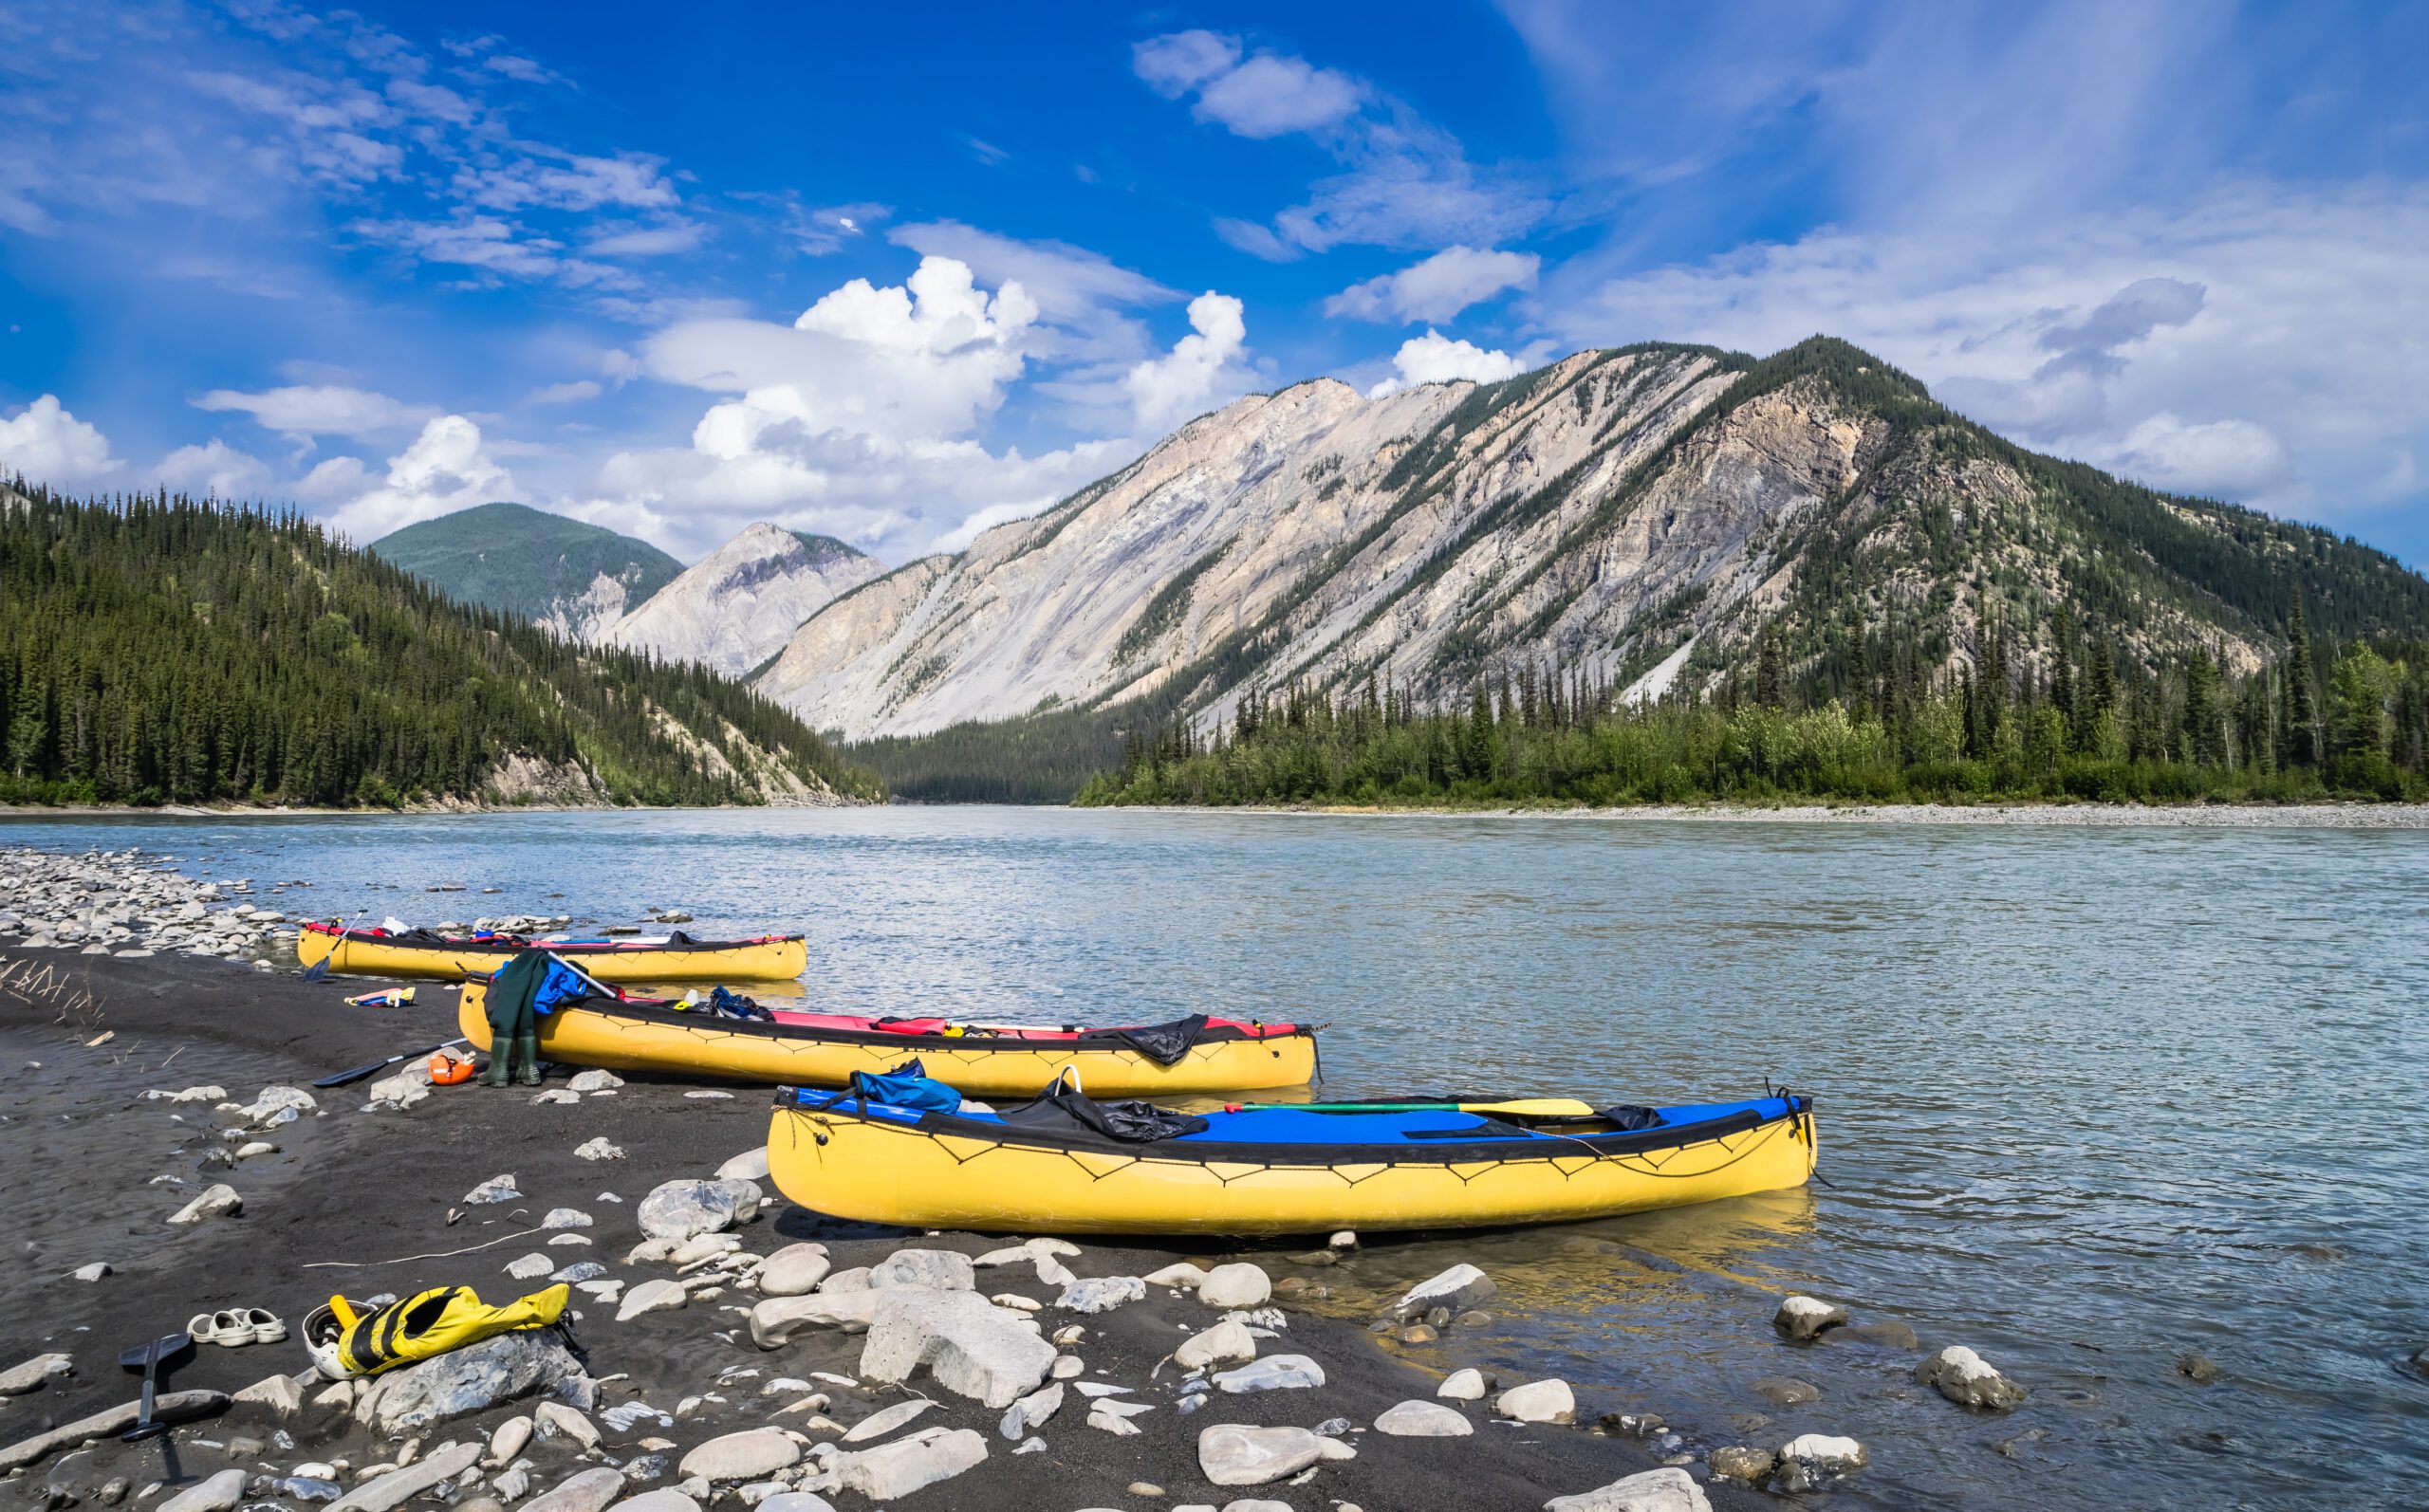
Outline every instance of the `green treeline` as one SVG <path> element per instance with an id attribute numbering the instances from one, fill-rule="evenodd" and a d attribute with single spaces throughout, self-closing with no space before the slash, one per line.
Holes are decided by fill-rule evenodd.
<path id="1" fill-rule="evenodd" d="M 576 646 L 502 613 L 454 604 L 397 566 L 335 541 L 303 517 L 161 495 L 77 503 L 22 484 L 0 490 L 0 802 L 206 802 L 364 805 L 478 796 L 509 754 L 584 768 L 614 802 L 643 804 L 755 803 L 773 767 L 856 797 L 881 797 L 877 779 L 844 760 L 794 717 L 719 674 L 629 651 Z"/>
<path id="2" fill-rule="evenodd" d="M 2429 794 L 2429 642 L 2380 638 L 2319 655 L 2295 605 L 2286 656 L 2238 676 L 2200 648 L 2147 667 L 2107 639 L 2060 620 L 2052 646 L 2028 659 L 2006 632 L 1987 634 L 1976 667 L 1925 674 L 1914 647 L 1874 637 L 1833 672 L 1841 695 L 1793 682 L 1778 638 L 1766 636 L 1751 667 L 1725 676 L 1710 696 L 1628 706 L 1589 676 L 1523 666 L 1476 681 L 1464 707 L 1421 710 L 1400 691 L 1370 683 L 1347 699 L 1301 689 L 1241 702 L 1230 726 L 1201 736 L 1181 721 L 1129 740 L 1121 767 L 1091 779 L 1078 803 L 1595 804 L 1820 799 L 1881 802 L 2418 799 Z"/>

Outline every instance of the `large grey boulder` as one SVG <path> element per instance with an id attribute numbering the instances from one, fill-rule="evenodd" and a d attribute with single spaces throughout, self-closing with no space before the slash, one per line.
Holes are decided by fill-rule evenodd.
<path id="1" fill-rule="evenodd" d="M 1681 1467 L 1667 1466 L 1636 1474 L 1595 1490 L 1552 1499 L 1545 1503 L 1546 1512 L 1711 1512 L 1710 1503 L 1701 1486 Z"/>
<path id="2" fill-rule="evenodd" d="M 1420 1317 L 1437 1307 L 1446 1308 L 1453 1316 L 1478 1306 L 1497 1296 L 1497 1287 L 1482 1270 L 1472 1264 L 1462 1263 L 1450 1268 L 1408 1290 L 1391 1308 L 1394 1317 L 1403 1320 Z"/>
<path id="3" fill-rule="evenodd" d="M 1021 1324 L 1013 1314 L 971 1292 L 899 1289 L 878 1292 L 859 1371 L 862 1378 L 899 1383 L 925 1365 L 941 1386 L 997 1410 L 1043 1384 L 1057 1355 L 1054 1347 Z"/>
<path id="4" fill-rule="evenodd" d="M 679 1242 L 702 1234 L 722 1232 L 754 1216 L 764 1197 L 759 1187 L 751 1180 L 729 1179 L 667 1181 L 653 1189 L 637 1208 L 637 1219 L 643 1232 L 653 1238 Z"/>
<path id="5" fill-rule="evenodd" d="M 561 1381 L 581 1374 L 581 1366 L 553 1330 L 525 1330 L 501 1335 L 371 1378 L 357 1391 L 352 1411 L 359 1422 L 385 1435 L 402 1435 L 552 1389 Z"/>
<path id="6" fill-rule="evenodd" d="M 1918 1381 L 1937 1390 L 1946 1399 L 1977 1411 L 2003 1411 L 2021 1404 L 2028 1396 L 2024 1389 L 2010 1381 L 1968 1346 L 1948 1346 L 1922 1362 L 1916 1371 Z"/>
<path id="7" fill-rule="evenodd" d="M 678 1467 L 685 1479 L 695 1477 L 714 1483 L 761 1481 L 799 1462 L 802 1448 L 780 1429 L 761 1428 L 728 1434 L 704 1442 L 685 1455 Z"/>
<path id="8" fill-rule="evenodd" d="M 751 1309 L 750 1322 L 753 1343 L 762 1350 L 777 1349 L 800 1333 L 821 1329 L 835 1329 L 848 1334 L 867 1331 L 883 1293 L 862 1291 L 774 1298 L 760 1301 Z"/>
<path id="9" fill-rule="evenodd" d="M 864 1450 L 838 1455 L 827 1473 L 834 1485 L 881 1502 L 896 1499 L 959 1474 L 986 1461 L 989 1447 L 981 1434 L 970 1429 L 932 1428 Z"/>
<path id="10" fill-rule="evenodd" d="M 1356 1451 L 1339 1440 L 1321 1436 L 1307 1429 L 1292 1427 L 1269 1428 L 1238 1424 L 1216 1424 L 1200 1431 L 1197 1452 L 1200 1469 L 1211 1484 L 1221 1486 L 1264 1484 L 1289 1477 L 1322 1461 L 1354 1459 Z"/>

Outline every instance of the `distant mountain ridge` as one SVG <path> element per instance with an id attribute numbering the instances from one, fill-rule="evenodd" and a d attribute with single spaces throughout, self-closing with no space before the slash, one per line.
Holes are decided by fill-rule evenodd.
<path id="1" fill-rule="evenodd" d="M 602 527 L 514 503 L 493 502 L 408 526 L 370 544 L 368 550 L 417 576 L 459 602 L 504 611 L 578 641 L 595 642 L 618 620 L 675 580 L 683 570 L 681 562 L 651 544 Z"/>
<path id="2" fill-rule="evenodd" d="M 652 651 L 662 659 L 696 662 L 735 677 L 758 669 L 788 642 L 799 625 L 839 595 L 884 572 L 878 561 L 833 538 L 788 531 L 768 523 L 755 523 L 687 569 L 598 636 L 601 643 Z"/>
<path id="3" fill-rule="evenodd" d="M 813 725 L 862 739 L 1088 715 L 1110 727 L 1177 712 L 1222 718 L 1250 693 L 1381 684 L 1438 707 L 1495 671 L 1531 662 L 1648 693 L 1704 691 L 1750 668 L 1757 645 L 1774 644 L 1784 677 L 1827 695 L 1848 679 L 1852 649 L 1893 642 L 1930 676 L 1979 666 L 1987 624 L 2016 639 L 2011 669 L 2045 658 L 2061 614 L 2149 661 L 2199 646 L 2241 670 L 2282 647 L 2288 607 L 2305 599 L 2314 634 L 2429 633 L 2429 582 L 2380 551 L 2248 509 L 2166 495 L 2015 447 L 1935 403 L 1920 383 L 1848 344 L 1819 337 L 1768 359 L 1663 342 L 1580 354 L 1506 382 L 1429 384 L 1371 399 L 1329 378 L 1244 399 L 1180 429 L 1129 467 L 1037 517 L 995 527 L 959 555 L 918 560 L 838 599 L 806 622 L 756 684 Z"/>

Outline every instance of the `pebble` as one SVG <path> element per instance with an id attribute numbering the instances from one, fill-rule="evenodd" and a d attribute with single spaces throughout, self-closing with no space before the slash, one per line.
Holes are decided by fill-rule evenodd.
<path id="1" fill-rule="evenodd" d="M 1759 1485 L 1770 1477 L 1776 1462 L 1776 1456 L 1769 1449 L 1744 1447 L 1731 1447 L 1713 1449 L 1706 1459 L 1714 1478 L 1734 1481 L 1752 1485 Z"/>
<path id="2" fill-rule="evenodd" d="M 52 1352 L 40 1355 L 0 1373 L 0 1396 L 23 1394 L 33 1391 L 55 1379 L 72 1374 L 72 1358 L 65 1353 Z"/>
<path id="3" fill-rule="evenodd" d="M 1544 1503 L 1545 1512 L 1710 1512 L 1710 1503 L 1701 1486 L 1681 1467 L 1664 1467 L 1635 1474 L 1592 1491 L 1554 1498 Z"/>
<path id="4" fill-rule="evenodd" d="M 1752 1392 L 1774 1406 L 1790 1407 L 1812 1403 L 1821 1399 L 1821 1391 L 1811 1383 L 1792 1377 L 1766 1377 L 1757 1379 L 1750 1385 Z"/>
<path id="5" fill-rule="evenodd" d="M 1917 1367 L 1917 1380 L 1937 1390 L 1943 1397 L 1961 1406 L 1984 1411 L 2005 1411 L 2022 1403 L 2028 1395 L 2024 1389 L 2010 1381 L 1973 1350 L 1963 1346 L 1947 1346 Z"/>
<path id="6" fill-rule="evenodd" d="M 167 1220 L 172 1225 L 190 1226 L 218 1216 L 230 1216 L 242 1212 L 243 1199 L 233 1189 L 221 1183 L 210 1187 Z"/>
<path id="7" fill-rule="evenodd" d="M 578 1158 L 594 1161 L 613 1160 L 624 1158 L 624 1150 L 601 1135 L 586 1141 L 575 1149 L 574 1153 Z"/>
<path id="8" fill-rule="evenodd" d="M 1212 1484 L 1222 1486 L 1264 1484 L 1288 1478 L 1327 1460 L 1355 1459 L 1356 1451 L 1339 1440 L 1325 1438 L 1305 1428 L 1214 1424 L 1200 1431 L 1197 1446 L 1198 1467 Z"/>
<path id="9" fill-rule="evenodd" d="M 1479 1371 L 1473 1368 L 1463 1368 L 1454 1372 L 1444 1379 L 1437 1392 L 1437 1397 L 1460 1400 L 1482 1400 L 1489 1388 L 1488 1378 Z"/>
<path id="10" fill-rule="evenodd" d="M 1464 1414 L 1436 1402 L 1410 1400 L 1398 1404 L 1376 1418 L 1374 1425 L 1377 1431 L 1395 1437 L 1448 1437 L 1470 1436 L 1474 1428 Z"/>
<path id="11" fill-rule="evenodd" d="M 547 1274 L 555 1267 L 555 1262 L 547 1255 L 532 1252 L 517 1258 L 503 1267 L 507 1275 L 517 1280 L 532 1280 Z"/>
<path id="12" fill-rule="evenodd" d="M 548 1211 L 540 1226 L 543 1229 L 553 1230 L 571 1228 L 584 1228 L 593 1226 L 593 1221 L 589 1214 L 580 1209 L 568 1208 L 557 1208 Z"/>
<path id="13" fill-rule="evenodd" d="M 1772 1320 L 1774 1328 L 1792 1341 L 1809 1341 L 1826 1330 L 1846 1324 L 1850 1318 L 1845 1308 L 1800 1295 L 1786 1298 L 1780 1304 Z"/>
<path id="14" fill-rule="evenodd" d="M 763 1427 L 714 1438 L 686 1453 L 677 1468 L 685 1478 L 699 1477 L 714 1484 L 758 1480 L 797 1464 L 803 1448 L 782 1429 Z"/>
<path id="15" fill-rule="evenodd" d="M 1390 1309 L 1391 1316 L 1401 1322 L 1425 1318 L 1438 1308 L 1443 1310 L 1444 1320 L 1454 1314 L 1474 1307 L 1497 1296 L 1497 1287 L 1482 1270 L 1473 1264 L 1461 1263 L 1409 1289 Z"/>
<path id="16" fill-rule="evenodd" d="M 1086 1314 L 1096 1314 L 1108 1311 L 1126 1302 L 1145 1300 L 1147 1283 L 1138 1277 L 1105 1277 L 1075 1282 L 1064 1289 L 1055 1305 L 1063 1309 Z"/>
<path id="17" fill-rule="evenodd" d="M 113 1274 L 113 1268 L 107 1263 L 95 1263 L 78 1268 L 72 1274 L 75 1280 L 86 1282 L 94 1282 Z"/>
<path id="18" fill-rule="evenodd" d="M 1198 1301 L 1210 1306 L 1228 1308 L 1251 1308 L 1262 1306 L 1271 1298 L 1271 1283 L 1269 1275 L 1257 1265 L 1246 1263 L 1233 1263 L 1216 1266 L 1207 1274 L 1197 1290 Z"/>
<path id="19" fill-rule="evenodd" d="M 1303 1355 L 1278 1355 L 1260 1359 L 1233 1371 L 1217 1374 L 1212 1377 L 1214 1385 L 1223 1392 L 1236 1394 L 1276 1390 L 1306 1389 L 1325 1386 L 1326 1377 L 1323 1369 L 1314 1359 Z"/>
<path id="20" fill-rule="evenodd" d="M 523 1196 L 516 1185 L 516 1178 L 510 1172 L 490 1178 L 465 1194 L 461 1202 L 468 1206 L 492 1205 L 519 1200 Z"/>
<path id="21" fill-rule="evenodd" d="M 1551 1378 L 1525 1384 L 1504 1391 L 1493 1401 L 1493 1411 L 1497 1414 L 1529 1423 L 1568 1423 L 1574 1421 L 1575 1406 L 1573 1392 L 1565 1380 Z"/>
<path id="22" fill-rule="evenodd" d="M 2209 1384 L 2220 1379 L 2223 1374 L 2218 1366 L 2197 1352 L 2189 1352 L 2179 1356 L 2176 1364 L 2176 1371 L 2179 1375 L 2197 1384 Z M 2418 1365 L 2429 1361 L 2429 1349 L 2414 1356 L 2414 1363 Z"/>
<path id="23" fill-rule="evenodd" d="M 1257 1353 L 1255 1340 L 1245 1324 L 1235 1319 L 1228 1318 L 1185 1340 L 1175 1350 L 1173 1359 L 1184 1371 L 1199 1370 L 1214 1364 L 1252 1361 Z"/>
<path id="24" fill-rule="evenodd" d="M 689 1300 L 687 1290 L 677 1282 L 664 1279 L 652 1279 L 634 1286 L 623 1295 L 617 1316 L 617 1321 L 626 1321 L 648 1313 L 682 1309 Z"/>
<path id="25" fill-rule="evenodd" d="M 1869 1462 L 1864 1447 L 1852 1438 L 1809 1433 L 1789 1441 L 1777 1449 L 1778 1466 L 1774 1474 L 1773 1489 L 1791 1494 L 1813 1490 L 1855 1472 Z"/>
<path id="26" fill-rule="evenodd" d="M 247 1472 L 239 1468 L 231 1468 L 219 1472 L 158 1504 L 158 1512 L 229 1512 L 243 1497 L 248 1478 Z"/>
<path id="27" fill-rule="evenodd" d="M 855 1425 L 844 1434 L 844 1443 L 859 1443 L 881 1437 L 906 1425 L 936 1406 L 935 1402 L 921 1398 L 899 1403 L 882 1410 Z"/>

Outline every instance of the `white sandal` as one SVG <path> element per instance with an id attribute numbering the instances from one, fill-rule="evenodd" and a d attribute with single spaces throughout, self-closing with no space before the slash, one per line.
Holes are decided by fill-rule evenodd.
<path id="1" fill-rule="evenodd" d="M 244 1310 L 240 1316 L 241 1320 L 250 1330 L 251 1342 L 268 1344 L 284 1340 L 287 1336 L 287 1326 L 278 1318 L 264 1308 L 252 1307 Z"/>
<path id="2" fill-rule="evenodd" d="M 189 1320 L 187 1333 L 198 1343 L 209 1343 L 235 1347 L 255 1342 L 254 1329 L 239 1313 L 224 1310 L 208 1315 L 198 1314 Z"/>

